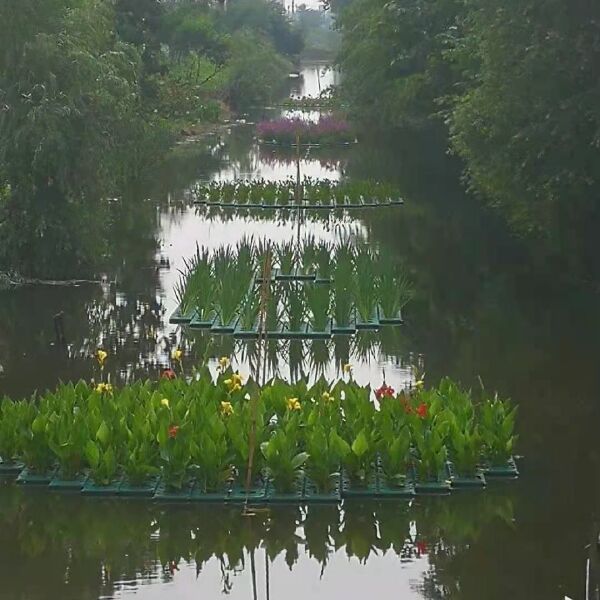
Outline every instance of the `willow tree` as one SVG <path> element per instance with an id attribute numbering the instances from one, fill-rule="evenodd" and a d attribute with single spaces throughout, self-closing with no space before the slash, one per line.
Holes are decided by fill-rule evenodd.
<path id="1" fill-rule="evenodd" d="M 14 268 L 24 273 L 41 276 L 56 276 L 90 271 L 96 257 L 103 252 L 102 239 L 104 199 L 135 157 L 135 140 L 139 139 L 140 123 L 137 78 L 141 59 L 134 48 L 118 41 L 113 34 L 114 15 L 109 4 L 95 0 L 23 0 L 18 3 L 1 3 L 0 11 L 0 169 L 7 192 L 0 206 L 0 270 Z"/>

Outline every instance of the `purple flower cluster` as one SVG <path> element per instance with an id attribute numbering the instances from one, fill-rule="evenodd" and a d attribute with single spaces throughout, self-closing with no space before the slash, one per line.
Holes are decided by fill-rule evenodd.
<path id="1" fill-rule="evenodd" d="M 354 133 L 346 120 L 333 116 L 321 117 L 318 122 L 304 120 L 299 118 L 284 118 L 260 122 L 257 126 L 257 134 L 263 141 L 273 141 L 281 143 L 295 143 L 298 134 L 302 143 L 341 143 L 354 141 Z"/>

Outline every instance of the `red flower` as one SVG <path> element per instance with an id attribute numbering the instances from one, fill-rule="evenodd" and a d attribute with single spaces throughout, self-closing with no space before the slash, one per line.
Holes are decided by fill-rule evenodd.
<path id="1" fill-rule="evenodd" d="M 427 417 L 428 413 L 428 408 L 426 404 L 425 403 L 421 403 L 416 410 L 416 412 L 419 417 L 423 419 Z"/>
<path id="2" fill-rule="evenodd" d="M 419 555 L 422 555 L 427 554 L 427 545 L 424 541 L 420 541 L 416 543 L 416 548 Z"/>
<path id="3" fill-rule="evenodd" d="M 392 387 L 388 386 L 384 383 L 380 388 L 375 391 L 375 395 L 377 399 L 378 400 L 380 400 L 384 397 L 393 397 L 395 393 L 394 389 Z"/>
<path id="4" fill-rule="evenodd" d="M 161 378 L 172 380 L 176 378 L 176 373 L 171 368 L 164 370 L 161 376 Z"/>
<path id="5" fill-rule="evenodd" d="M 177 435 L 180 429 L 180 427 L 175 425 L 171 425 L 168 430 L 168 434 L 169 438 L 174 439 Z"/>
<path id="6" fill-rule="evenodd" d="M 401 397 L 401 401 L 404 408 L 405 413 L 407 414 L 411 414 L 413 413 L 413 409 L 410 404 L 407 398 L 404 395 Z"/>

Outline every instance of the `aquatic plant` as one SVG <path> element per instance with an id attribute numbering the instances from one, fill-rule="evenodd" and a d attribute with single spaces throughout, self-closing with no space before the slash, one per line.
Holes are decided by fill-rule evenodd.
<path id="1" fill-rule="evenodd" d="M 480 430 L 483 441 L 485 460 L 493 466 L 504 466 L 511 457 L 518 438 L 514 431 L 517 411 L 517 407 L 512 407 L 509 401 L 500 399 L 497 395 L 491 398 L 484 399 L 480 411 Z"/>
<path id="2" fill-rule="evenodd" d="M 50 474 L 58 466 L 61 479 L 73 479 L 87 471 L 96 486 L 108 486 L 125 477 L 129 486 L 139 486 L 160 473 L 164 487 L 176 490 L 188 489 L 194 481 L 195 489 L 206 492 L 223 490 L 230 480 L 241 486 L 245 483 L 252 441 L 251 426 L 256 415 L 253 480 L 267 475 L 280 493 L 292 490 L 305 470 L 319 491 L 331 490 L 341 466 L 350 486 L 366 487 L 382 476 L 389 487 L 402 485 L 414 464 L 419 481 L 435 481 L 444 476 L 446 460 L 451 459 L 459 476 L 473 476 L 483 455 L 487 464 L 503 466 L 511 458 L 516 438 L 513 432 L 516 410 L 504 400 L 485 398 L 478 408 L 470 394 L 449 380 L 443 380 L 438 387 L 398 393 L 385 383 L 376 390 L 358 385 L 351 377 L 333 383 L 322 378 L 312 385 L 301 379 L 293 384 L 276 378 L 261 386 L 233 371 L 226 360 L 222 360 L 216 379 L 205 366 L 192 378 L 161 379 L 158 383 L 140 382 L 109 390 L 84 383 L 60 385 L 54 392 L 16 403 L 6 399 L 2 402 L 0 426 L 3 456 L 24 462 L 33 473 Z M 5 435 L 9 425 L 15 435 Z"/>
<path id="3" fill-rule="evenodd" d="M 277 491 L 285 493 L 292 492 L 302 473 L 302 469 L 308 458 L 308 453 L 300 450 L 299 443 L 299 416 L 294 413 L 301 410 L 301 405 L 299 399 L 289 398 L 288 403 L 288 410 L 292 415 L 285 420 L 281 428 L 274 432 L 268 440 L 262 443 L 260 447 L 264 458 L 268 476 L 273 480 Z"/>
<path id="4" fill-rule="evenodd" d="M 378 444 L 378 454 L 380 466 L 386 482 L 391 487 L 404 485 L 411 463 L 411 452 L 412 438 L 407 409 L 409 400 L 405 394 L 396 395 L 392 388 L 384 384 L 376 392 L 379 402 L 379 410 L 375 418 L 379 435 Z"/>
<path id="5" fill-rule="evenodd" d="M 22 417 L 22 402 L 12 402 L 9 398 L 5 398 L 0 401 L 0 462 L 7 464 L 14 463 L 14 459 L 20 451 L 20 441 L 21 435 L 19 431 L 20 427 L 25 426 Z"/>
<path id="6" fill-rule="evenodd" d="M 216 182 L 200 184 L 195 188 L 194 195 L 198 203 L 229 206 L 279 207 L 296 204 L 296 192 L 299 184 L 293 177 L 280 181 L 267 181 L 263 179 Z M 399 190 L 392 184 L 369 180 L 343 180 L 317 179 L 306 176 L 300 182 L 301 202 L 306 206 L 331 206 L 335 203 L 339 207 L 351 207 L 387 205 L 400 202 L 401 198 Z"/>
<path id="7" fill-rule="evenodd" d="M 299 138 L 301 144 L 317 144 L 350 143 L 355 141 L 355 134 L 347 120 L 334 116 L 323 116 L 315 122 L 297 118 L 281 118 L 269 121 L 263 121 L 257 124 L 256 133 L 260 140 L 291 145 L 296 144 Z"/>

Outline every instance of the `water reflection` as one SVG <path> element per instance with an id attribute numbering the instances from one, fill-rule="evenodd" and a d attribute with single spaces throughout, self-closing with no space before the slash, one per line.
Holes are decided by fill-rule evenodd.
<path id="1" fill-rule="evenodd" d="M 292 598 L 313 597 L 324 598 L 334 590 L 357 599 L 364 590 L 367 560 L 370 569 L 384 569 L 379 580 L 370 578 L 371 591 L 395 589 L 402 597 L 429 598 L 429 593 L 419 582 L 428 571 L 442 577 L 478 544 L 482 531 L 491 526 L 500 531 L 512 528 L 513 506 L 503 487 L 485 494 L 470 494 L 460 499 L 424 499 L 410 503 L 346 503 L 342 506 L 276 507 L 257 512 L 253 517 L 243 516 L 241 506 L 195 506 L 155 505 L 147 502 L 97 501 L 42 491 L 20 489 L 13 484 L 0 485 L 0 543 L 12 549 L 0 562 L 1 598 L 31 600 L 46 598 L 118 598 L 143 589 L 144 598 L 192 598 L 201 590 L 205 596 L 262 597 L 283 592 Z M 469 573 L 457 568 L 456 587 L 469 580 Z M 394 561 L 400 578 L 388 569 Z"/>

